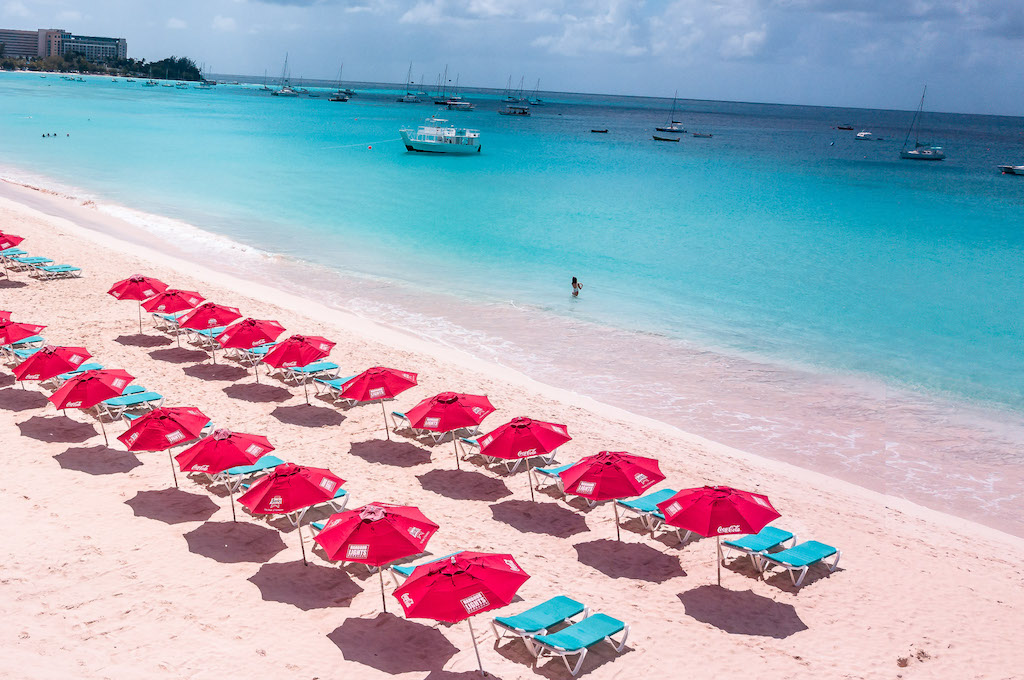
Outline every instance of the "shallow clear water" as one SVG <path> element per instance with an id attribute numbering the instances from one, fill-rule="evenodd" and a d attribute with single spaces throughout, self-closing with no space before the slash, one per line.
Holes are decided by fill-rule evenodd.
<path id="1" fill-rule="evenodd" d="M 0 74 L 0 156 L 11 175 L 31 173 L 103 202 L 180 220 L 262 250 L 321 266 L 313 270 L 279 263 L 265 272 L 288 287 L 313 289 L 342 305 L 520 368 L 530 375 L 647 413 L 727 443 L 820 469 L 994 523 L 1021 496 L 1018 455 L 1024 399 L 1024 357 L 1021 350 L 1024 268 L 1024 178 L 999 175 L 995 165 L 1024 163 L 1024 119 L 930 114 L 923 117 L 927 140 L 945 145 L 947 161 L 926 164 L 897 159 L 911 113 L 682 101 L 675 116 L 691 131 L 713 132 L 712 140 L 684 136 L 677 145 L 654 142 L 653 128 L 668 121 L 671 101 L 551 94 L 529 119 L 498 116 L 495 95 L 467 94 L 479 107 L 471 114 L 394 102 L 394 92 L 368 89 L 347 103 L 271 97 L 255 88 L 220 86 L 208 92 L 97 79 L 76 83 L 30 74 Z M 435 113 L 480 130 L 484 153 L 472 158 L 405 154 L 396 131 Z M 259 265 L 226 248 L 224 265 L 255 271 Z M 578 301 L 567 294 L 573 274 L 586 286 Z M 868 129 L 887 141 L 854 141 L 859 129 Z M 157 223 L 134 214 L 139 224 L 156 230 Z"/>

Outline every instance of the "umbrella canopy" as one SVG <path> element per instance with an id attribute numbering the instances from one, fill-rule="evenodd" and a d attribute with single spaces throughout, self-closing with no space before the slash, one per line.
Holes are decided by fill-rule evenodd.
<path id="1" fill-rule="evenodd" d="M 0 322 L 0 345 L 8 345 L 36 335 L 47 327 L 44 325 L 21 323 L 7 321 L 5 322 Z"/>
<path id="2" fill-rule="evenodd" d="M 149 312 L 171 314 L 193 308 L 206 299 L 197 292 L 174 289 L 165 289 L 142 303 L 142 308 Z"/>
<path id="3" fill-rule="evenodd" d="M 143 301 L 167 290 L 167 284 L 155 278 L 142 275 L 134 275 L 124 280 L 119 281 L 110 288 L 108 294 L 119 300 Z"/>
<path id="4" fill-rule="evenodd" d="M 527 417 L 516 417 L 509 422 L 478 438 L 481 454 L 492 457 L 513 460 L 548 454 L 571 439 L 567 432 L 566 426 L 532 419 Z"/>
<path id="5" fill-rule="evenodd" d="M 264 357 L 263 362 L 275 368 L 280 368 L 296 366 L 305 366 L 328 355 L 336 343 L 317 336 L 293 335 L 279 343 Z"/>
<path id="6" fill-rule="evenodd" d="M 394 592 L 408 618 L 427 618 L 443 622 L 456 623 L 476 614 L 507 605 L 521 586 L 529 577 L 509 554 L 462 552 L 443 560 L 418 566 L 402 586 Z"/>
<path id="7" fill-rule="evenodd" d="M 14 374 L 17 380 L 48 380 L 58 375 L 77 369 L 83 361 L 92 356 L 84 347 L 64 347 L 46 346 L 26 359 L 14 369 Z"/>
<path id="8" fill-rule="evenodd" d="M 198 330 L 225 326 L 241 318 L 238 308 L 229 307 L 210 302 L 205 302 L 178 319 L 179 327 Z"/>
<path id="9" fill-rule="evenodd" d="M 361 508 L 336 514 L 332 516 L 314 540 L 323 548 L 330 559 L 366 564 L 379 567 L 401 558 L 422 553 L 429 539 L 439 527 L 415 507 L 394 505 L 385 503 L 372 503 Z"/>
<path id="10" fill-rule="evenodd" d="M 59 409 L 73 408 L 84 409 L 90 408 L 102 401 L 121 395 L 126 387 L 134 380 L 133 376 L 120 369 L 102 369 L 88 371 L 72 377 L 64 383 L 48 399 Z"/>
<path id="11" fill-rule="evenodd" d="M 160 407 L 149 412 L 137 419 L 127 431 L 117 438 L 131 451 L 162 451 L 185 442 L 198 438 L 203 428 L 209 421 L 208 417 L 195 407 Z"/>
<path id="12" fill-rule="evenodd" d="M 202 439 L 175 457 L 181 472 L 202 472 L 215 474 L 236 466 L 251 465 L 275 448 L 265 436 L 233 432 L 224 429 L 214 431 L 211 435 Z"/>
<path id="13" fill-rule="evenodd" d="M 0 311 L 0 323 L 4 323 L 9 322 L 11 318 L 12 312 L 8 311 Z"/>
<path id="14" fill-rule="evenodd" d="M 358 401 L 369 401 L 393 398 L 408 389 L 417 385 L 417 374 L 384 367 L 374 367 L 368 369 L 351 379 L 342 386 L 341 397 Z"/>
<path id="15" fill-rule="evenodd" d="M 781 516 L 765 495 L 740 490 L 725 486 L 707 486 L 699 488 L 685 489 L 657 505 L 667 524 L 680 527 L 707 537 L 715 536 L 718 555 L 718 583 L 721 584 L 721 552 L 719 536 L 731 534 L 755 534 L 770 522 Z"/>
<path id="16" fill-rule="evenodd" d="M 624 452 L 609 452 L 605 451 L 582 459 L 560 475 L 566 493 L 583 497 L 595 501 L 612 500 L 640 495 L 653 485 L 665 479 L 659 468 L 658 461 L 652 458 L 637 456 Z"/>
<path id="17" fill-rule="evenodd" d="M 0 250 L 5 250 L 9 248 L 12 248 L 20 244 L 25 238 L 1 231 L 0 232 Z"/>
<path id="18" fill-rule="evenodd" d="M 286 330 L 279 322 L 272 320 L 259 320 L 251 318 L 245 318 L 227 328 L 216 338 L 218 343 L 224 348 L 251 349 L 274 341 Z"/>
<path id="19" fill-rule="evenodd" d="M 238 501 L 255 514 L 285 514 L 301 510 L 333 498 L 338 488 L 344 484 L 344 480 L 327 469 L 285 463 L 275 468 L 273 472 L 256 481 Z"/>
<path id="20" fill-rule="evenodd" d="M 411 427 L 418 429 L 445 432 L 471 426 L 479 425 L 486 416 L 496 410 L 486 396 L 462 394 L 451 392 L 444 392 L 422 401 L 407 412 Z"/>

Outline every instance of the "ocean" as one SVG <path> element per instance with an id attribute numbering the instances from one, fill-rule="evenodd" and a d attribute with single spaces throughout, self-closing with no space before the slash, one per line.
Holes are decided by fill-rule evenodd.
<path id="1" fill-rule="evenodd" d="M 501 92 L 464 89 L 477 110 L 457 113 L 429 104 L 398 104 L 394 86 L 366 85 L 346 104 L 320 97 L 276 98 L 254 85 L 220 85 L 210 90 L 152 87 L 94 76 L 72 83 L 52 74 L 4 73 L 0 75 L 0 174 L 9 179 L 66 193 L 167 239 L 198 260 L 286 288 L 520 370 L 543 382 L 578 392 L 745 450 L 820 471 L 1024 536 L 1019 510 L 1024 492 L 1024 229 L 1024 177 L 1000 175 L 996 165 L 1024 163 L 1024 118 L 923 113 L 922 133 L 947 151 L 943 163 L 910 162 L 897 158 L 914 112 L 679 100 L 675 116 L 689 130 L 714 135 L 661 144 L 651 134 L 671 118 L 672 99 L 545 93 L 529 118 L 499 116 Z M 472 158 L 406 154 L 397 132 L 434 114 L 481 131 L 482 153 Z M 585 286 L 578 300 L 569 295 L 572 275 Z M 883 141 L 856 141 L 863 128 Z M 907 92 L 907 109 L 917 106 L 918 92 Z"/>

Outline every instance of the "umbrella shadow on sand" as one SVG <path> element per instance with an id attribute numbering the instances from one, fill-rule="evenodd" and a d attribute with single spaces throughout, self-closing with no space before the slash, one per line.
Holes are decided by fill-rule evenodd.
<path id="1" fill-rule="evenodd" d="M 208 381 L 224 381 L 233 382 L 243 378 L 249 374 L 243 367 L 226 364 L 213 364 L 201 363 L 184 368 L 183 371 L 188 376 Z"/>
<path id="2" fill-rule="evenodd" d="M 148 354 L 152 359 L 176 364 L 191 363 L 195 363 L 203 361 L 210 357 L 206 352 L 200 350 L 190 349 L 183 347 L 173 347 L 171 348 L 154 350 Z"/>
<path id="3" fill-rule="evenodd" d="M 10 387 L 10 388 L 0 390 L 0 409 L 18 412 L 28 410 L 44 408 L 49 403 L 46 398 L 42 393 L 31 390 Z M 12 385 L 14 381 L 12 375 Z"/>
<path id="4" fill-rule="evenodd" d="M 415 671 L 440 672 L 444 666 L 459 650 L 435 627 L 401 618 L 389 613 L 380 613 L 373 619 L 349 618 L 327 636 L 339 649 L 347 661 L 353 661 L 392 675 Z"/>
<path id="5" fill-rule="evenodd" d="M 405 468 L 412 467 L 429 463 L 431 459 L 431 452 L 408 442 L 390 440 L 372 440 L 351 443 L 350 453 L 370 463 L 376 463 Z"/>
<path id="6" fill-rule="evenodd" d="M 433 670 L 422 680 L 481 680 L 481 676 L 479 670 L 465 671 L 460 672 L 441 670 Z M 497 676 L 488 669 L 486 676 L 488 679 L 501 680 L 500 676 Z"/>
<path id="7" fill-rule="evenodd" d="M 189 493 L 179 489 L 170 488 L 161 490 L 141 491 L 124 503 L 132 508 L 135 516 L 148 518 L 170 524 L 200 521 L 205 522 L 220 509 L 207 495 Z"/>
<path id="8" fill-rule="evenodd" d="M 100 434 L 93 425 L 76 421 L 66 416 L 35 416 L 18 424 L 22 436 L 48 443 L 82 443 Z"/>
<path id="9" fill-rule="evenodd" d="M 511 494 L 504 481 L 475 471 L 453 470 L 435 470 L 416 476 L 424 489 L 455 500 L 465 500 L 496 501 Z"/>
<path id="10" fill-rule="evenodd" d="M 0 374 L 0 387 L 9 387 L 15 385 L 16 381 L 15 377 L 11 374 Z"/>
<path id="11" fill-rule="evenodd" d="M 258 403 L 283 402 L 289 400 L 294 395 L 288 390 L 279 386 L 260 383 L 237 383 L 224 388 L 224 392 L 228 397 L 252 403 Z"/>
<path id="12" fill-rule="evenodd" d="M 644 543 L 621 542 L 610 539 L 601 539 L 573 545 L 578 555 L 578 561 L 599 571 L 612 578 L 623 578 L 662 583 L 676 577 L 687 576 L 676 556 L 663 553 Z"/>
<path id="13" fill-rule="evenodd" d="M 147 348 L 152 348 L 165 346 L 173 344 L 173 340 L 169 337 L 157 335 L 136 334 L 130 335 L 123 335 L 116 337 L 114 341 L 124 346 Z"/>
<path id="14" fill-rule="evenodd" d="M 345 420 L 345 416 L 330 408 L 304 404 L 292 406 L 279 406 L 270 414 L 285 424 L 307 427 L 320 427 L 340 425 Z"/>
<path id="15" fill-rule="evenodd" d="M 18 281 L 7 278 L 0 277 L 0 289 L 8 289 L 23 288 L 27 286 L 28 284 L 22 281 Z"/>
<path id="16" fill-rule="evenodd" d="M 770 598 L 755 594 L 752 590 L 738 591 L 711 585 L 704 585 L 677 595 L 684 606 L 686 615 L 696 620 L 710 625 L 730 634 L 767 637 L 783 639 L 801 631 L 808 630 L 808 626 L 802 621 L 792 605 L 775 601 Z"/>
<path id="17" fill-rule="evenodd" d="M 205 522 L 197 528 L 184 534 L 190 552 L 224 563 L 264 562 L 270 559 L 287 547 L 279 533 L 264 526 L 242 522 Z"/>
<path id="18" fill-rule="evenodd" d="M 561 538 L 565 538 L 588 531 L 588 527 L 584 517 L 560 505 L 553 503 L 539 503 L 522 500 L 509 500 L 498 504 L 491 504 L 490 509 L 495 520 L 506 524 L 524 533 L 534 533 L 545 534 Z"/>
<path id="19" fill-rule="evenodd" d="M 305 567 L 300 560 L 295 562 L 265 564 L 254 574 L 248 580 L 259 588 L 264 601 L 272 601 L 292 605 L 303 611 L 326 608 L 349 606 L 353 598 L 364 590 L 345 572 L 336 568 L 311 564 Z"/>
<path id="20" fill-rule="evenodd" d="M 69 448 L 54 457 L 62 469 L 78 471 L 94 475 L 122 474 L 128 472 L 142 464 L 134 454 L 109 448 L 103 444 L 90 447 Z"/>

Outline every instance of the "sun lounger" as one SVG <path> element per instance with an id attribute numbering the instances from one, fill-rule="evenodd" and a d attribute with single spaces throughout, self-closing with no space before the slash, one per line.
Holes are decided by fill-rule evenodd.
<path id="1" fill-rule="evenodd" d="M 657 508 L 657 504 L 669 499 L 679 491 L 672 489 L 662 489 L 631 500 L 616 500 L 616 505 L 623 511 L 629 514 L 637 515 L 652 534 L 664 525 L 664 517 Z M 681 542 L 686 540 L 691 532 L 687 532 L 686 537 L 681 537 Z"/>
<path id="2" fill-rule="evenodd" d="M 266 354 L 278 343 L 274 342 L 247 349 L 236 349 L 234 355 L 237 361 L 245 366 L 252 367 L 260 363 Z"/>
<path id="3" fill-rule="evenodd" d="M 122 396 L 106 400 L 97 405 L 97 416 L 107 416 L 112 421 L 122 417 L 127 411 L 140 410 L 151 410 L 162 405 L 164 398 L 160 393 L 145 390 L 143 387 L 136 385 L 128 385 Z"/>
<path id="4" fill-rule="evenodd" d="M 514 473 L 519 469 L 526 458 L 508 459 L 490 456 L 481 453 L 479 442 L 476 438 L 466 436 L 456 438 L 457 443 L 462 451 L 462 460 L 469 460 L 475 456 L 479 456 L 487 466 L 499 465 L 503 465 L 509 473 Z M 544 466 L 548 466 L 554 464 L 555 452 L 534 457 Z"/>
<path id="5" fill-rule="evenodd" d="M 287 383 L 298 385 L 304 384 L 310 380 L 318 377 L 323 378 L 332 378 L 337 377 L 340 369 L 336 363 L 328 361 L 317 361 L 304 366 L 284 367 L 280 370 L 283 380 Z"/>
<path id="6" fill-rule="evenodd" d="M 188 335 L 188 342 L 205 349 L 219 349 L 220 345 L 215 338 L 225 331 L 228 326 L 222 326 L 206 329 L 180 329 Z"/>
<path id="7" fill-rule="evenodd" d="M 420 562 L 416 564 L 394 565 L 389 567 L 393 581 L 396 587 L 400 585 L 399 580 L 399 576 L 403 582 L 409 577 L 418 566 L 432 564 L 452 557 L 460 554 L 464 551 L 458 551 Z"/>
<path id="8" fill-rule="evenodd" d="M 42 280 L 52 280 L 70 278 L 81 278 L 81 268 L 61 263 L 60 265 L 42 266 L 37 266 L 29 274 L 30 277 Z"/>
<path id="9" fill-rule="evenodd" d="M 762 566 L 762 573 L 772 564 L 778 565 L 788 571 L 795 586 L 800 587 L 810 567 L 820 562 L 826 565 L 830 573 L 837 568 L 841 554 L 838 549 L 816 541 L 806 541 L 791 548 L 774 553 L 767 553 L 760 555 Z M 834 555 L 835 559 L 830 564 L 824 560 Z"/>
<path id="10" fill-rule="evenodd" d="M 790 532 L 771 526 L 765 526 L 759 533 L 722 541 L 721 545 L 726 549 L 720 557 L 723 561 L 727 555 L 727 551 L 735 550 L 750 557 L 752 563 L 760 572 L 760 565 L 759 558 L 770 551 L 783 547 L 786 542 L 791 541 L 796 545 L 796 537 Z"/>
<path id="11" fill-rule="evenodd" d="M 292 525 L 298 527 L 304 515 L 311 509 L 324 506 L 330 506 L 336 512 L 343 512 L 348 502 L 348 492 L 344 489 L 339 487 L 331 499 L 307 507 L 291 513 L 269 515 L 270 519 L 282 516 L 286 517 Z M 244 493 L 254 484 L 260 480 L 254 480 L 250 483 L 242 483 L 240 486 Z"/>
<path id="12" fill-rule="evenodd" d="M 342 397 L 341 394 L 343 386 L 355 376 L 350 376 L 342 378 L 330 378 L 314 377 L 314 384 L 317 390 L 317 394 L 330 394 L 334 403 L 344 402 L 347 406 L 357 403 L 355 400 Z"/>
<path id="13" fill-rule="evenodd" d="M 154 325 L 157 330 L 171 334 L 177 333 L 179 329 L 178 319 L 192 310 L 184 310 L 179 312 L 170 314 L 160 313 L 151 313 L 154 320 Z"/>
<path id="14" fill-rule="evenodd" d="M 391 415 L 393 426 L 393 431 L 398 432 L 403 429 L 408 429 L 414 437 L 429 436 L 435 444 L 440 442 L 447 433 L 433 431 L 411 427 L 411 422 L 405 413 L 392 410 Z"/>
<path id="15" fill-rule="evenodd" d="M 234 467 L 215 474 L 205 473 L 212 484 L 225 484 L 231 492 L 235 492 L 243 483 L 262 472 L 267 472 L 284 463 L 282 459 L 270 454 L 266 454 L 257 460 L 254 464 Z"/>
<path id="16" fill-rule="evenodd" d="M 18 350 L 36 348 L 41 348 L 45 343 L 45 338 L 39 335 L 35 335 L 7 345 L 0 346 L 0 354 L 6 356 L 8 361 L 19 363 L 26 358 L 31 355 L 31 353 L 20 356 L 15 352 Z"/>
<path id="17" fill-rule="evenodd" d="M 580 670 L 589 648 L 602 642 L 608 642 L 617 653 L 621 653 L 625 646 L 629 631 L 629 626 L 623 622 L 602 613 L 598 613 L 587 617 L 581 621 L 555 633 L 523 638 L 529 649 L 539 660 L 545 656 L 556 656 L 561 657 L 571 675 L 575 676 Z M 570 665 L 569 656 L 578 655 L 575 665 Z M 614 635 L 621 634 L 621 640 L 615 640 Z"/>
<path id="18" fill-rule="evenodd" d="M 517 615 L 497 617 L 492 620 L 492 630 L 499 641 L 506 637 L 515 637 L 524 638 L 547 634 L 549 629 L 560 624 L 573 624 L 572 619 L 582 613 L 584 619 L 589 615 L 589 608 L 577 601 L 565 596 L 556 596 Z"/>
<path id="19" fill-rule="evenodd" d="M 43 381 L 39 384 L 48 389 L 55 389 L 72 377 L 91 370 L 100 370 L 104 368 L 103 364 L 95 363 L 85 363 L 80 365 L 77 369 L 56 376 L 48 380 Z"/>
<path id="20" fill-rule="evenodd" d="M 16 257 L 27 256 L 28 254 L 27 252 L 18 248 L 9 248 L 4 250 L 0 250 L 0 260 L 6 260 L 8 261 Z"/>
<path id="21" fill-rule="evenodd" d="M 31 270 L 41 265 L 49 265 L 53 263 L 53 260 L 45 257 L 17 256 L 8 259 L 7 268 L 13 271 L 26 271 Z"/>

